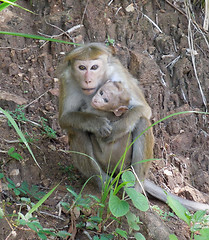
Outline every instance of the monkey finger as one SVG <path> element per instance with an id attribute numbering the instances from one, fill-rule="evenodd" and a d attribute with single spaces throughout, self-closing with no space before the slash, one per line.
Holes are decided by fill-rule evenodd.
<path id="1" fill-rule="evenodd" d="M 112 133 L 108 136 L 103 138 L 103 141 L 109 144 L 110 143 L 114 142 L 115 140 L 114 136 L 113 138 L 114 134 Z"/>
<path id="2" fill-rule="evenodd" d="M 104 125 L 106 126 L 102 126 L 102 127 L 99 132 L 100 132 L 100 137 L 104 138 L 107 137 L 111 134 L 112 128 L 110 125 Z"/>

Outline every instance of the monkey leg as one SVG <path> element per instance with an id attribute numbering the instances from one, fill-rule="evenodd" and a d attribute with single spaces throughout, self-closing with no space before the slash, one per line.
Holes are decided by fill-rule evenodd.
<path id="1" fill-rule="evenodd" d="M 89 133 L 82 131 L 76 130 L 72 136 L 69 132 L 69 140 L 70 150 L 75 152 L 71 153 L 71 158 L 73 162 L 73 164 L 85 177 L 89 178 L 93 176 L 97 176 L 97 178 L 96 182 L 99 188 L 101 189 L 102 187 L 102 183 L 98 177 L 99 176 L 103 177 L 102 178 L 103 182 L 108 178 L 107 174 L 104 172 L 95 158 Z"/>
<path id="2" fill-rule="evenodd" d="M 143 162 L 145 163 L 140 163 L 141 160 L 152 159 L 153 159 L 154 135 L 153 137 L 152 129 L 148 129 L 143 135 L 139 137 L 139 136 L 146 128 L 150 126 L 150 122 L 147 118 L 143 117 L 141 117 L 137 123 L 132 133 L 134 143 L 133 145 L 132 160 L 132 164 L 136 174 L 138 177 L 141 182 L 142 180 L 142 184 L 146 177 L 150 167 L 151 163 L 151 161 Z M 137 185 L 136 183 L 136 189 L 141 192 L 141 188 L 138 183 Z"/>

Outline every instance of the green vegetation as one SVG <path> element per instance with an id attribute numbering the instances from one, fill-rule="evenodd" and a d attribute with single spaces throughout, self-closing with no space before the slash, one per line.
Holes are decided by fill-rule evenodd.
<path id="1" fill-rule="evenodd" d="M 19 208 L 18 212 L 14 211 L 11 215 L 6 213 L 6 206 L 11 205 L 11 203 L 7 201 L 2 201 L 2 205 L 0 208 L 0 219 L 6 219 L 11 229 L 11 234 L 15 233 L 15 229 L 21 227 L 21 229 L 27 231 L 29 230 L 36 233 L 39 238 L 43 240 L 46 240 L 48 235 L 54 236 L 58 236 L 64 238 L 71 235 L 65 231 L 57 231 L 53 228 L 44 228 L 40 223 L 37 217 L 34 217 L 32 214 L 39 209 L 46 200 L 54 191 L 58 186 L 56 186 L 50 191 L 46 194 L 39 191 L 37 186 L 33 185 L 30 189 L 26 182 L 23 182 L 20 187 L 16 187 L 14 183 L 11 179 L 5 177 L 3 173 L 0 173 L 0 180 L 4 178 L 4 181 L 7 185 L 9 190 L 14 192 L 17 196 L 21 195 L 21 196 L 18 202 Z M 29 195 L 36 200 L 40 200 L 35 204 L 33 203 L 29 197 L 24 197 Z M 23 214 L 23 209 L 29 209 L 26 214 Z"/>
<path id="2" fill-rule="evenodd" d="M 103 234 L 95 236 L 93 239 L 115 239 L 115 237 L 120 236 L 127 239 L 130 234 L 134 231 L 139 231 L 141 223 L 139 219 L 134 213 L 130 211 L 129 204 L 130 200 L 136 208 L 142 211 L 147 211 L 149 207 L 148 201 L 146 197 L 140 193 L 137 192 L 133 187 L 135 183 L 135 178 L 132 172 L 126 171 L 122 173 L 122 183 L 118 185 L 115 185 L 115 178 L 111 183 L 109 187 L 110 194 L 107 196 L 108 192 L 104 191 L 100 199 L 95 196 L 89 195 L 82 197 L 82 193 L 83 187 L 79 194 L 76 194 L 71 188 L 67 188 L 67 189 L 73 197 L 72 201 L 72 205 L 66 202 L 61 202 L 61 204 L 66 210 L 72 214 L 77 214 L 76 225 L 77 228 L 84 228 L 85 225 L 87 229 L 99 231 L 103 232 L 108 231 L 108 226 L 112 225 L 112 224 L 116 225 L 115 230 L 110 234 Z M 122 228 L 122 224 L 123 220 L 127 222 L 129 226 L 129 232 L 124 231 Z M 142 234 L 138 233 L 134 233 L 135 239 L 145 239 Z M 108 186 L 106 182 L 104 189 L 108 189 Z M 88 214 L 93 212 L 95 214 Z M 121 193 L 118 193 L 120 189 Z M 88 181 L 84 184 L 86 185 Z"/>
<path id="3" fill-rule="evenodd" d="M 198 211 L 193 214 L 192 214 L 176 200 L 171 197 L 168 194 L 167 198 L 168 204 L 169 206 L 180 219 L 181 219 L 189 226 L 191 234 L 190 237 L 191 240 L 207 240 L 209 235 L 209 215 L 206 215 L 206 211 Z M 178 240 L 178 239 L 173 233 L 170 237 L 170 240 Z"/>
<path id="4" fill-rule="evenodd" d="M 176 216 L 171 212 L 166 212 L 162 210 L 156 205 L 155 205 L 151 207 L 152 209 L 153 210 L 159 214 L 159 216 L 161 216 L 164 221 L 169 221 L 170 216 L 171 217 L 172 217 Z"/>
<path id="5" fill-rule="evenodd" d="M 8 112 L 4 110 L 0 107 L 0 112 L 1 112 L 7 117 L 9 121 L 12 125 L 21 139 L 22 141 L 25 145 L 33 158 L 38 167 L 41 168 L 36 159 L 26 139 L 19 127 L 17 125 L 15 121 L 9 113 L 10 112 Z"/>

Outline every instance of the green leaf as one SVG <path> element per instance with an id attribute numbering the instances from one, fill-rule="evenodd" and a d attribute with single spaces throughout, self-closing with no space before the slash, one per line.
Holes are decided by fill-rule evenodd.
<path id="1" fill-rule="evenodd" d="M 167 202 L 169 206 L 175 213 L 178 217 L 184 221 L 189 225 L 190 225 L 191 219 L 191 217 L 189 211 L 182 205 L 181 205 L 179 201 L 173 198 L 169 195 L 167 195 Z"/>
<path id="2" fill-rule="evenodd" d="M 27 224 L 26 220 L 22 219 L 20 219 L 19 222 L 20 225 L 27 225 Z"/>
<path id="3" fill-rule="evenodd" d="M 11 5 L 12 4 L 7 3 L 3 3 L 1 4 L 0 5 L 0 11 L 1 11 Z M 10 0 L 10 2 L 16 2 L 18 0 Z"/>
<path id="4" fill-rule="evenodd" d="M 43 240 L 47 240 L 47 239 L 46 235 L 42 233 L 38 233 L 38 236 Z"/>
<path id="5" fill-rule="evenodd" d="M 109 205 L 110 210 L 112 214 L 116 217 L 120 217 L 125 215 L 129 210 L 129 204 L 125 201 L 120 199 L 111 192 L 110 194 Z"/>
<path id="6" fill-rule="evenodd" d="M 20 195 L 20 191 L 18 189 L 14 188 L 14 190 L 13 190 L 16 196 L 17 194 L 17 196 Z"/>
<path id="7" fill-rule="evenodd" d="M 17 160 L 22 160 L 23 158 L 21 155 L 13 151 L 15 150 L 14 147 L 10 148 L 8 151 L 8 155 L 13 158 Z"/>
<path id="8" fill-rule="evenodd" d="M 9 183 L 8 186 L 9 188 L 9 184 L 10 185 L 15 188 L 16 187 L 14 182 L 9 178 L 6 178 Z"/>
<path id="9" fill-rule="evenodd" d="M 137 231 L 139 231 L 140 228 L 138 224 L 139 222 L 139 217 L 136 216 L 136 215 L 129 211 L 126 215 L 126 216 L 128 223 L 129 227 L 134 230 Z"/>
<path id="10" fill-rule="evenodd" d="M 95 200 L 96 202 L 100 202 L 101 201 L 100 198 L 99 198 L 96 196 L 90 194 L 86 195 L 88 196 Z"/>
<path id="11" fill-rule="evenodd" d="M 27 193 L 34 197 L 35 199 L 40 200 L 40 198 L 44 196 L 45 194 L 44 192 L 40 191 L 39 190 L 38 186 L 34 185 L 30 186 L 32 187 L 30 189 L 29 186 L 27 182 L 25 181 L 24 180 L 19 189 L 19 190 L 23 192 L 25 194 Z"/>
<path id="12" fill-rule="evenodd" d="M 8 150 L 8 153 L 9 155 L 13 153 L 15 149 L 16 148 L 12 147 Z"/>
<path id="13" fill-rule="evenodd" d="M 69 188 L 67 188 L 67 192 L 68 190 L 75 198 L 76 199 L 77 199 L 81 196 L 76 193 L 76 192 Z"/>
<path id="14" fill-rule="evenodd" d="M 114 236 L 111 234 L 103 234 L 100 236 L 100 240 L 110 240 L 114 239 Z"/>
<path id="15" fill-rule="evenodd" d="M 4 178 L 4 174 L 2 173 L 0 173 L 0 179 Z"/>
<path id="16" fill-rule="evenodd" d="M 55 237 L 56 235 L 57 234 L 53 232 L 55 232 L 55 229 L 51 228 L 45 228 L 41 230 L 39 230 L 39 233 L 41 233 L 53 236 Z"/>
<path id="17" fill-rule="evenodd" d="M 126 182 L 126 187 L 131 187 L 135 185 L 135 178 L 134 174 L 130 171 L 125 171 L 122 175 L 122 181 L 125 182 Z"/>
<path id="18" fill-rule="evenodd" d="M 33 222 L 32 222 L 34 226 L 35 226 L 39 229 L 42 230 L 43 228 L 41 224 L 37 221 Z"/>
<path id="19" fill-rule="evenodd" d="M 127 232 L 121 229 L 117 228 L 116 227 L 115 232 L 124 238 L 127 239 Z"/>
<path id="20" fill-rule="evenodd" d="M 28 222 L 27 225 L 28 227 L 36 232 L 38 232 L 38 229 L 37 228 L 33 222 Z"/>
<path id="21" fill-rule="evenodd" d="M 205 229 L 201 229 L 200 232 L 201 236 L 199 236 L 195 235 L 194 238 L 196 240 L 208 240 L 209 238 L 209 228 L 203 228 Z"/>
<path id="22" fill-rule="evenodd" d="M 200 210 L 196 212 L 195 212 L 192 218 L 192 220 L 195 220 L 197 222 L 201 222 L 201 221 L 206 213 L 206 211 Z"/>
<path id="23" fill-rule="evenodd" d="M 16 7 L 20 8 L 24 10 L 34 14 L 33 12 L 13 2 L 16 2 L 14 1 L 13 1 L 9 0 L 11 1 L 5 0 L 0 0 L 3 2 L 7 4 L 12 5 Z"/>
<path id="24" fill-rule="evenodd" d="M 149 206 L 147 198 L 142 194 L 137 191 L 133 188 L 125 188 L 125 190 L 128 195 L 131 199 L 133 203 L 136 208 L 142 211 L 147 211 L 149 208 Z"/>
<path id="25" fill-rule="evenodd" d="M 39 208 L 37 207 L 40 207 L 43 203 L 54 191 L 59 185 L 58 183 L 54 188 L 45 195 L 42 199 L 38 201 L 39 202 L 35 204 L 29 211 L 26 215 L 29 214 L 31 214 Z"/>
<path id="26" fill-rule="evenodd" d="M 97 236 L 95 236 L 94 235 L 93 240 L 99 240 L 101 239 Z"/>
<path id="27" fill-rule="evenodd" d="M 177 240 L 179 239 L 175 236 L 177 235 L 172 234 L 170 235 L 169 236 L 169 240 Z"/>
<path id="28" fill-rule="evenodd" d="M 144 236 L 140 233 L 135 233 L 134 236 L 136 239 L 137 240 L 146 240 Z"/>
<path id="29" fill-rule="evenodd" d="M 72 236 L 71 235 L 69 232 L 65 231 L 60 231 L 55 234 L 60 237 L 65 238 L 68 236 Z"/>
<path id="30" fill-rule="evenodd" d="M 103 219 L 97 216 L 93 216 L 91 217 L 86 221 L 92 221 L 100 223 L 102 220 Z"/>

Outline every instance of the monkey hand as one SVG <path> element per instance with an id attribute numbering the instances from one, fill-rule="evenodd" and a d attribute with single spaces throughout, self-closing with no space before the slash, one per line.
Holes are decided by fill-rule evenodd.
<path id="1" fill-rule="evenodd" d="M 118 139 L 119 139 L 125 135 L 125 133 L 119 133 L 117 134 L 113 129 L 111 133 L 109 136 L 103 138 L 103 141 L 109 144 L 110 143 L 118 141 Z"/>
<path id="2" fill-rule="evenodd" d="M 104 138 L 103 139 L 104 142 L 109 143 L 115 142 L 119 139 L 126 135 L 127 133 L 128 135 L 129 129 L 124 128 L 122 124 L 121 124 L 117 121 L 113 123 L 112 124 L 112 129 L 111 134 L 108 134 L 110 135 Z"/>
<path id="3" fill-rule="evenodd" d="M 99 123 L 98 129 L 95 133 L 96 136 L 99 137 L 103 138 L 107 137 L 111 134 L 112 128 L 111 124 L 110 126 L 110 122 L 107 118 L 101 117 L 100 117 L 96 120 L 98 120 L 96 124 L 97 126 Z"/>

